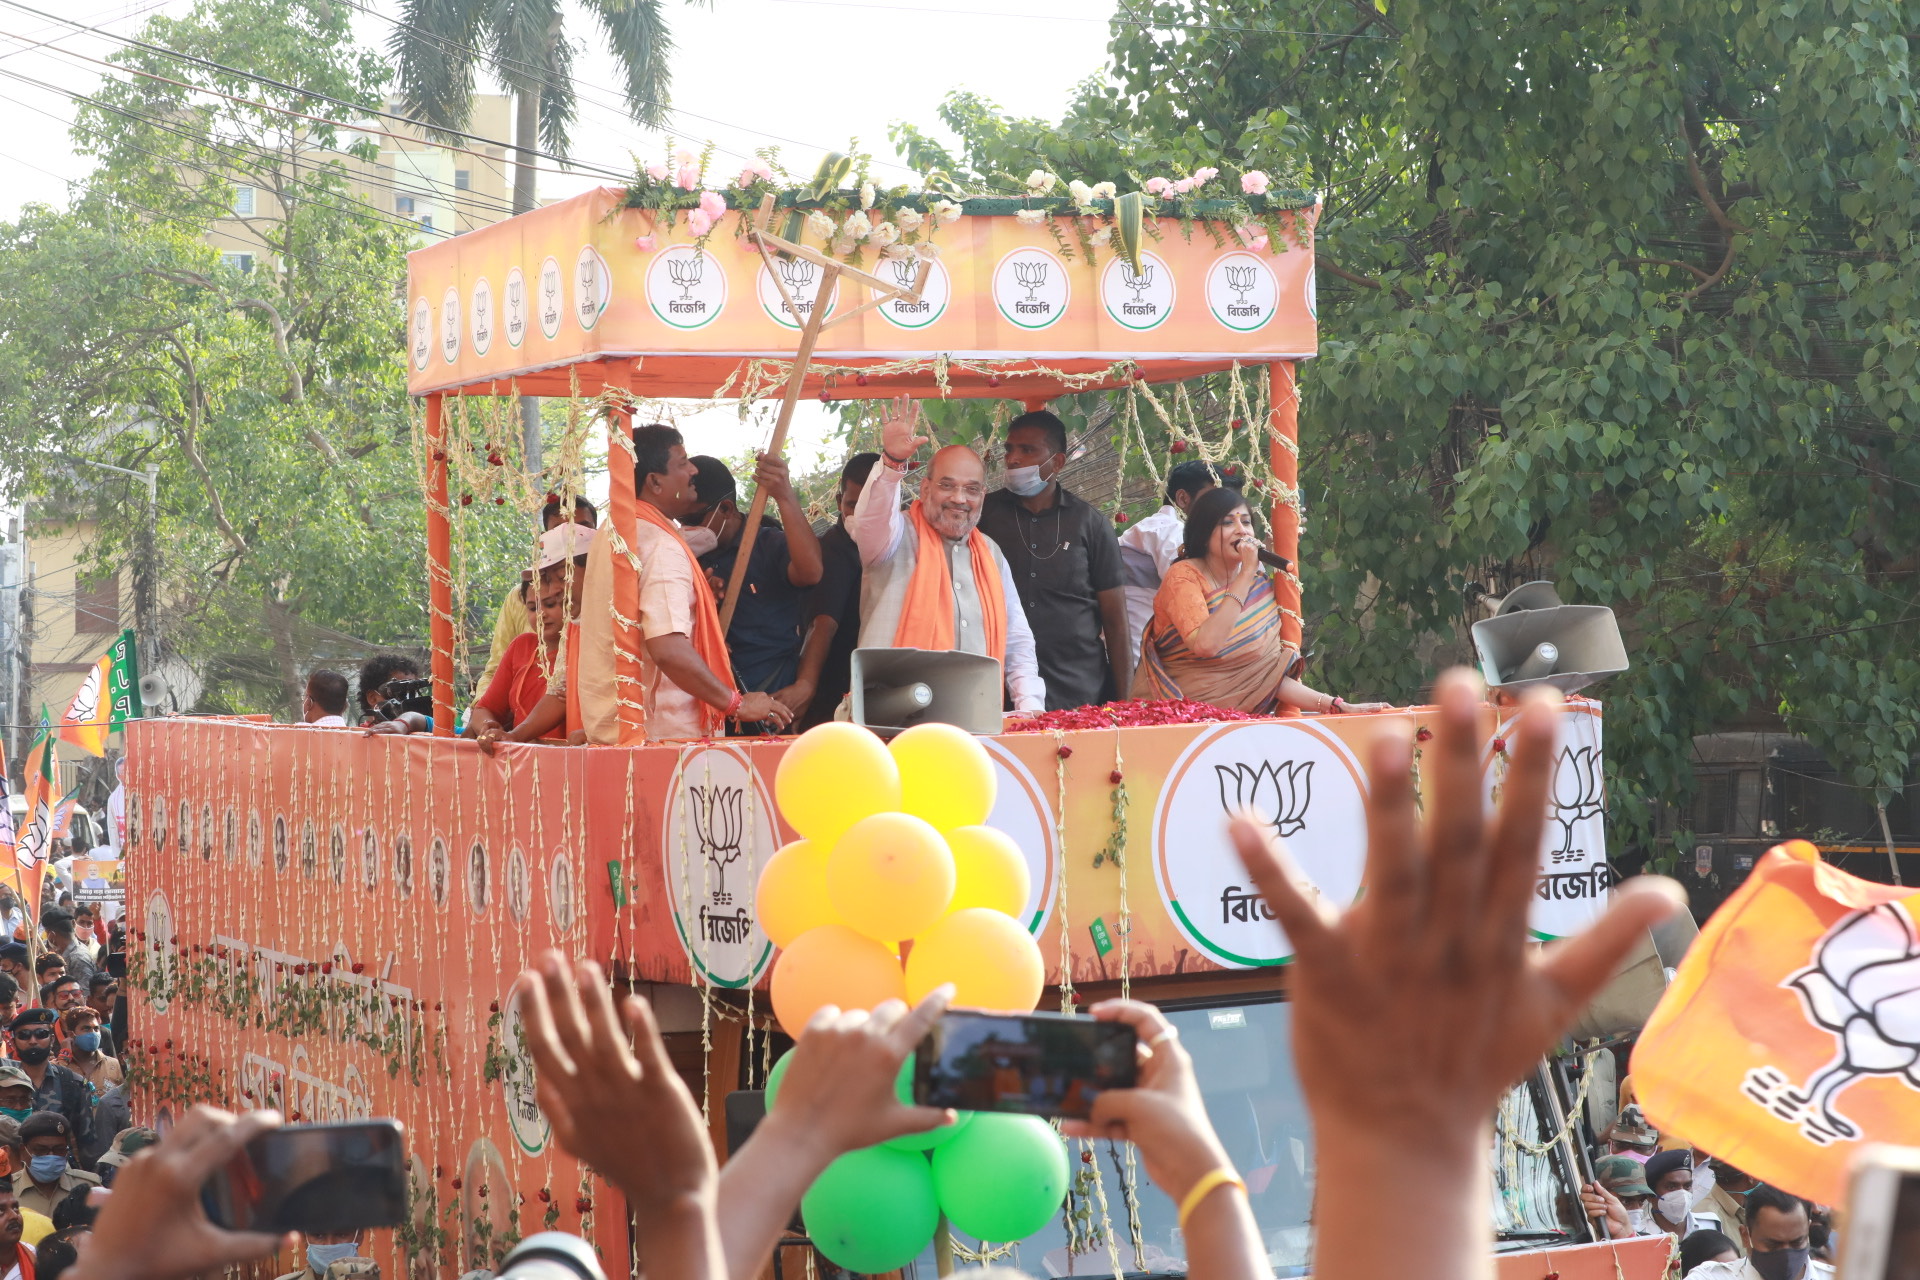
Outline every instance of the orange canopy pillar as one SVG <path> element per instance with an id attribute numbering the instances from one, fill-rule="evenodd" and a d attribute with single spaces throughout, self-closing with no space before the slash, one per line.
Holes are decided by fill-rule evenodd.
<path id="1" fill-rule="evenodd" d="M 1294 361 L 1279 360 L 1269 364 L 1270 392 L 1269 446 L 1271 470 L 1275 486 L 1271 516 L 1273 551 L 1293 563 L 1293 568 L 1275 577 L 1276 596 L 1283 614 L 1283 635 L 1297 649 L 1302 641 L 1302 609 L 1303 597 L 1299 558 L 1301 504 L 1298 487 L 1298 394 Z"/>
<path id="2" fill-rule="evenodd" d="M 427 550 L 429 581 L 431 669 L 435 736 L 454 735 L 454 646 L 453 597 L 450 564 L 451 534 L 448 501 L 448 472 L 442 395 L 436 392 L 425 397 L 425 434 L 427 490 Z"/>
<path id="3" fill-rule="evenodd" d="M 640 567 L 632 551 L 636 543 L 638 517 L 631 399 L 621 395 L 608 417 L 609 524 L 618 535 L 613 562 L 614 694 L 616 701 L 621 745 L 645 742 L 645 714 L 641 646 L 644 640 L 639 627 Z M 630 392 L 638 360 L 611 362 L 606 380 L 609 389 Z"/>

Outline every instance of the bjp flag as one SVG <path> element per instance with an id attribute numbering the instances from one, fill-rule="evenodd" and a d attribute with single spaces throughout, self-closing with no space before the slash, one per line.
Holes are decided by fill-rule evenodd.
<path id="1" fill-rule="evenodd" d="M 59 737 L 97 756 L 104 756 L 107 735 L 122 728 L 127 717 L 141 715 L 138 692 L 138 672 L 134 633 L 128 629 L 91 668 L 76 691 L 60 722 Z"/>
<path id="2" fill-rule="evenodd" d="M 1799 839 L 1771 849 L 1703 929 L 1638 1041 L 1630 1063 L 1640 1102 L 1654 1125 L 1767 1182 L 1822 1204 L 1844 1203 L 1851 1158 L 1866 1142 L 1920 1144 L 1920 893 L 1850 876 L 1822 862 L 1816 847 Z"/>

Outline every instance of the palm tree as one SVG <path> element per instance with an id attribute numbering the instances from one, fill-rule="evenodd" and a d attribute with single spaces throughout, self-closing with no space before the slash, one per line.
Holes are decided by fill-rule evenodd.
<path id="1" fill-rule="evenodd" d="M 476 71 L 483 65 L 496 75 L 515 98 L 515 173 L 512 207 L 517 214 L 534 208 L 535 151 L 564 155 L 578 103 L 571 78 L 573 47 L 566 37 L 561 0 L 403 0 L 401 18 L 390 43 L 406 110 L 432 129 L 455 130 L 467 128 Z M 672 45 L 662 14 L 662 0 L 586 0 L 624 72 L 624 94 L 629 113 L 637 123 L 657 127 L 665 119 Z"/>

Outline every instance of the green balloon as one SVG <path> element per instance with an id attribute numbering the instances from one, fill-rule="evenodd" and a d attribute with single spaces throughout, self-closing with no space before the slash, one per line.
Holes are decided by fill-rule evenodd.
<path id="1" fill-rule="evenodd" d="M 921 1133 L 905 1135 L 888 1140 L 883 1145 L 901 1150 L 924 1151 L 944 1145 L 969 1124 L 974 1112 L 959 1112 L 955 1123 Z M 909 1056 L 896 1079 L 896 1096 L 905 1104 L 914 1106 L 913 1087 L 914 1056 Z"/>
<path id="2" fill-rule="evenodd" d="M 778 1090 L 790 1063 L 794 1051 L 790 1049 L 771 1066 L 765 1086 L 765 1109 L 769 1114 L 773 1110 Z"/>
<path id="3" fill-rule="evenodd" d="M 999 1113 L 975 1113 L 973 1121 L 932 1154 L 933 1183 L 939 1206 L 955 1228 L 981 1241 L 1006 1242 L 1025 1239 L 1045 1227 L 1061 1206 L 1069 1184 L 1070 1165 L 1066 1145 L 1056 1132 L 1039 1117 Z"/>
<path id="4" fill-rule="evenodd" d="M 831 1163 L 806 1192 L 801 1203 L 802 1218 L 815 1247 L 832 1262 L 852 1272 L 870 1275 L 905 1267 L 921 1254 L 933 1240 L 940 1213 L 927 1160 L 923 1155 L 875 1146 L 846 1153 Z"/>

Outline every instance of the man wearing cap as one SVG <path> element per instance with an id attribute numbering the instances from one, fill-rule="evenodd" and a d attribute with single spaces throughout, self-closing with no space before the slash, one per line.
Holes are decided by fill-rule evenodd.
<path id="1" fill-rule="evenodd" d="M 537 596 L 537 630 L 515 637 L 507 648 L 489 686 L 474 703 L 464 734 L 488 747 L 500 741 L 565 740 L 564 666 L 563 649 L 570 621 L 576 616 L 592 529 L 566 522 L 542 535 L 536 576 L 525 588 Z"/>
<path id="2" fill-rule="evenodd" d="M 47 939 L 47 950 L 61 957 L 64 962 L 66 975 L 77 978 L 83 993 L 97 968 L 93 960 L 79 945 L 75 936 L 75 918 L 72 912 L 60 907 L 50 907 L 42 913 L 42 927 Z"/>
<path id="3" fill-rule="evenodd" d="M 89 1151 L 94 1140 L 92 1116 L 92 1092 L 84 1079 L 70 1068 L 53 1060 L 55 1045 L 55 1015 L 50 1009 L 35 1008 L 21 1011 L 11 1023 L 16 1060 L 34 1087 L 34 1106 L 40 1111 L 57 1113 L 77 1136 L 76 1149 L 82 1153 Z"/>
<path id="4" fill-rule="evenodd" d="M 1682 1239 L 1700 1229 L 1720 1229 L 1722 1225 L 1717 1218 L 1695 1213 L 1693 1207 L 1693 1175 L 1692 1152 L 1686 1148 L 1657 1152 L 1645 1165 L 1645 1181 L 1655 1195 L 1653 1214 L 1656 1227 Z"/>
<path id="5" fill-rule="evenodd" d="M 1594 1162 L 1595 1181 L 1585 1184 L 1580 1199 L 1587 1219 L 1604 1218 L 1610 1238 L 1620 1239 L 1657 1234 L 1661 1230 L 1653 1222 L 1654 1192 L 1647 1182 L 1644 1167 L 1637 1161 L 1626 1155 L 1609 1155 Z"/>
<path id="6" fill-rule="evenodd" d="M 124 1080 L 105 1092 L 94 1107 L 93 1120 L 95 1135 L 94 1142 L 84 1154 L 99 1160 L 119 1142 L 124 1134 L 131 1131 L 132 1123 L 129 1089 Z M 102 1179 L 110 1183 L 113 1177 L 107 1172 Z"/>
<path id="7" fill-rule="evenodd" d="M 154 1130 L 142 1127 L 121 1129 L 97 1161 L 97 1170 L 104 1184 L 110 1187 L 117 1173 L 140 1151 L 158 1142 L 158 1135 Z"/>
<path id="8" fill-rule="evenodd" d="M 823 571 L 821 546 L 792 487 L 785 459 L 763 455 L 758 460 L 754 483 L 766 490 L 780 518 L 768 518 L 757 531 L 738 602 L 726 636 L 738 688 L 772 693 L 786 689 L 796 677 L 802 638 L 801 610 L 808 590 L 820 581 Z M 736 479 L 720 458 L 695 456 L 694 493 L 702 507 L 681 517 L 684 524 L 712 529 L 718 541 L 717 548 L 697 559 L 718 594 L 724 591 L 741 548 L 747 517 L 739 508 Z"/>
<path id="9" fill-rule="evenodd" d="M 51 1216 L 61 1200 L 76 1187 L 101 1185 L 98 1176 L 73 1167 L 75 1129 L 62 1114 L 49 1111 L 37 1111 L 20 1124 L 20 1141 L 26 1156 L 26 1167 L 13 1175 L 12 1187 L 21 1205 Z"/>
<path id="10" fill-rule="evenodd" d="M 1607 1143 L 1610 1154 L 1628 1156 L 1644 1164 L 1654 1153 L 1659 1143 L 1659 1134 L 1645 1118 L 1637 1104 L 1629 1104 L 1622 1108 L 1600 1137 Z"/>

